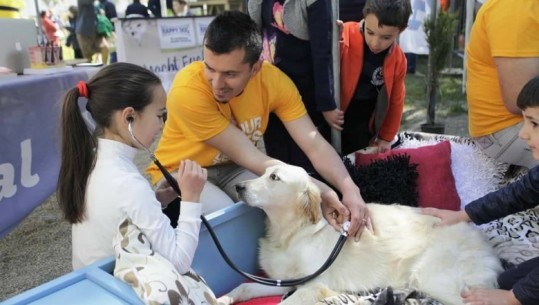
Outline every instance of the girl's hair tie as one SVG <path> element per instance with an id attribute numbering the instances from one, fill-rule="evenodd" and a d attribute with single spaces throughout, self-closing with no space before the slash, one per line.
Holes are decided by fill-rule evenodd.
<path id="1" fill-rule="evenodd" d="M 88 87 L 86 82 L 84 81 L 79 81 L 77 85 L 78 90 L 79 94 L 79 96 L 83 97 L 88 98 Z"/>

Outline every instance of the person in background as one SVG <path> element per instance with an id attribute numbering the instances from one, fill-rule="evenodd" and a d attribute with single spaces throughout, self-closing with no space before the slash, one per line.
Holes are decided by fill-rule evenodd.
<path id="1" fill-rule="evenodd" d="M 398 36 L 407 26 L 409 18 L 412 12 L 410 0 L 367 0 L 363 10 L 364 19 L 360 22 L 344 22 L 340 45 L 341 61 L 341 108 L 344 112 L 344 122 L 341 134 L 342 153 L 347 154 L 369 146 L 374 146 L 379 153 L 391 149 L 391 144 L 400 127 L 405 95 L 405 79 L 407 67 L 407 62 L 404 54 L 397 43 Z"/>
<path id="2" fill-rule="evenodd" d="M 344 120 L 343 112 L 338 109 L 335 101 L 332 52 L 332 12 L 330 0 L 301 1 L 287 0 L 249 0 L 248 7 L 250 16 L 261 28 L 263 33 L 264 45 L 262 57 L 279 68 L 293 81 L 299 92 L 311 119 L 318 130 L 327 141 L 331 142 L 331 128 L 340 131 Z M 318 175 L 307 156 L 290 135 L 281 121 L 275 114 L 271 114 L 264 137 L 264 143 L 266 151 L 269 156 L 290 164 L 302 167 L 309 173 Z"/>
<path id="3" fill-rule="evenodd" d="M 189 10 L 187 4 L 188 3 L 184 0 L 172 0 L 172 9 L 167 11 L 169 16 L 178 16 L 176 17 L 185 16 L 190 16 L 192 15 Z"/>
<path id="4" fill-rule="evenodd" d="M 339 0 L 339 19 L 343 22 L 353 21 L 358 22 L 363 19 L 363 13 L 362 13 L 366 0 Z"/>
<path id="5" fill-rule="evenodd" d="M 115 5 L 111 1 L 107 0 L 99 0 L 100 4 L 100 8 L 104 10 L 104 13 L 107 18 L 113 23 L 115 18 L 118 18 Z"/>
<path id="6" fill-rule="evenodd" d="M 76 24 L 76 32 L 77 40 L 84 56 L 89 62 L 92 62 L 93 56 L 98 52 L 101 56 L 101 60 L 104 64 L 108 63 L 109 53 L 109 47 L 107 41 L 104 36 L 98 34 L 97 27 L 97 10 L 92 0 L 78 0 L 78 12 Z"/>
<path id="7" fill-rule="evenodd" d="M 260 59 L 262 48 L 262 36 L 258 26 L 244 13 L 237 11 L 227 11 L 214 18 L 207 28 L 204 38 L 203 61 L 193 62 L 178 72 L 170 88 L 167 103 L 168 118 L 154 154 L 168 170 L 175 170 L 181 160 L 188 159 L 196 161 L 208 170 L 208 179 L 201 196 L 205 214 L 233 204 L 238 198 L 235 189 L 236 183 L 262 175 L 268 167 L 282 162 L 266 155 L 256 146 L 262 139 L 267 126 L 270 112 L 276 113 L 283 122 L 287 130 L 316 167 L 317 171 L 342 194 L 342 203 L 335 191 L 317 179 L 312 180 L 321 188 L 323 213 L 328 222 L 336 228 L 349 218 L 351 222 L 349 234 L 358 238 L 365 226 L 371 227 L 368 211 L 357 187 L 348 173 L 340 157 L 333 148 L 320 134 L 307 114 L 298 91 L 290 79 L 278 68 Z M 164 182 L 162 174 L 153 163 L 146 169 L 153 183 L 159 186 Z M 177 197 L 171 192 L 169 206 L 164 210 L 171 220 L 172 227 L 177 217 L 177 202 L 172 201 Z"/>
<path id="8" fill-rule="evenodd" d="M 161 211 L 162 204 L 146 178 L 138 170 L 134 160 L 137 151 L 151 146 L 162 127 L 165 109 L 166 93 L 158 76 L 143 67 L 128 63 L 116 63 L 104 67 L 88 82 L 81 82 L 66 93 L 61 114 L 61 133 L 62 137 L 61 164 L 57 191 L 59 204 L 64 218 L 72 224 L 72 239 L 73 267 L 77 269 L 90 264 L 102 258 L 115 255 L 113 240 L 120 224 L 127 218 L 151 245 L 151 249 L 170 262 L 180 275 L 189 271 L 198 242 L 201 219 L 200 195 L 207 177 L 207 171 L 192 160 L 181 160 L 175 177 L 182 191 L 181 214 L 177 220 L 180 224 L 175 230 L 171 227 L 168 219 Z M 95 122 L 96 129 L 93 133 L 89 130 L 79 107 L 79 98 L 87 98 L 86 108 Z M 145 281 L 134 274 L 139 271 L 130 269 L 138 281 Z"/>
<path id="9" fill-rule="evenodd" d="M 522 114 L 516 103 L 518 94 L 526 83 L 539 72 L 539 5 L 538 1 L 510 0 L 487 0 L 480 8 L 471 30 L 470 38 L 466 50 L 466 66 L 467 74 L 466 85 L 468 108 L 469 132 L 477 146 L 489 156 L 499 161 L 530 168 L 538 164 L 529 152 L 529 146 L 517 135 L 523 124 Z"/>
<path id="10" fill-rule="evenodd" d="M 443 221 L 438 225 L 449 225 L 459 222 L 472 222 L 479 225 L 525 210 L 535 208 L 539 203 L 539 166 L 535 166 L 521 179 L 499 190 L 488 194 L 467 204 L 463 210 L 459 211 L 440 210 L 432 208 L 424 209 L 423 213 L 437 217 Z M 536 257 L 508 269 L 499 276 L 498 281 L 499 289 L 472 289 L 463 293 L 463 303 L 468 304 L 499 305 L 534 305 L 539 304 L 539 257 Z M 528 81 L 518 96 L 516 103 L 518 108 L 522 111 L 524 121 L 518 135 L 531 150 L 531 155 L 535 160 L 539 160 L 539 100 L 539 75 Z"/>
<path id="11" fill-rule="evenodd" d="M 110 54 L 110 63 L 114 63 L 117 62 L 117 54 L 115 46 L 115 34 L 114 21 L 118 18 L 115 5 L 108 0 L 99 0 L 99 4 L 98 6 L 100 10 L 108 19 L 111 23 L 113 31 L 109 37 L 107 37 L 107 42 L 111 51 Z"/>
<path id="12" fill-rule="evenodd" d="M 139 1 L 141 0 L 133 0 L 133 3 L 129 4 L 126 9 L 125 15 L 126 17 L 135 15 L 143 17 L 149 17 L 148 8 Z"/>
<path id="13" fill-rule="evenodd" d="M 50 13 L 44 10 L 40 12 L 40 14 L 42 27 L 45 34 L 49 43 L 51 43 L 55 45 L 59 45 L 60 43 L 58 35 L 57 37 L 57 32 L 59 29 L 58 25 L 52 21 L 50 17 Z"/>
<path id="14" fill-rule="evenodd" d="M 73 5 L 68 8 L 69 15 L 68 17 L 69 25 L 65 27 L 69 33 L 66 40 L 66 47 L 72 47 L 74 53 L 74 59 L 80 59 L 84 58 L 77 39 L 76 34 L 76 23 L 78 12 L 78 10 L 76 6 Z"/>
<path id="15" fill-rule="evenodd" d="M 151 12 L 154 17 L 162 17 L 161 10 L 161 5 L 160 0 L 149 0 L 148 3 L 148 8 Z M 166 0 L 167 13 L 170 10 L 172 10 L 172 0 Z"/>

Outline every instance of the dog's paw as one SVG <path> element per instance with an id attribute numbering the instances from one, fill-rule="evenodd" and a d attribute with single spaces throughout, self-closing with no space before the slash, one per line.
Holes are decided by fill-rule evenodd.
<path id="1" fill-rule="evenodd" d="M 220 305 L 229 305 L 234 304 L 234 300 L 229 296 L 228 295 L 224 295 L 224 296 L 218 298 L 217 300 L 217 304 Z"/>
<path id="2" fill-rule="evenodd" d="M 257 289 L 250 283 L 244 283 L 235 288 L 217 300 L 219 305 L 228 305 L 248 300 L 254 296 L 252 295 L 256 295 L 255 290 Z"/>
<path id="3" fill-rule="evenodd" d="M 224 305 L 232 304 L 249 300 L 255 298 L 271 296 L 280 295 L 287 293 L 291 289 L 288 287 L 280 287 L 263 285 L 258 283 L 243 283 L 225 295 L 218 299 L 218 301 L 222 301 Z"/>

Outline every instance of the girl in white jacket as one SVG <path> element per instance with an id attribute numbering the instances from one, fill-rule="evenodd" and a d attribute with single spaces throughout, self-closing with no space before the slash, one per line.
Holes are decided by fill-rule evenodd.
<path id="1" fill-rule="evenodd" d="M 62 156 L 58 187 L 58 200 L 64 216 L 72 225 L 73 268 L 85 266 L 105 257 L 116 255 L 116 266 L 135 266 L 140 258 L 147 264 L 153 259 L 157 264 L 143 266 L 147 270 L 154 269 L 156 275 L 167 272 L 177 276 L 189 272 L 198 241 L 201 211 L 200 195 L 207 177 L 206 170 L 193 161 L 185 160 L 180 164 L 176 179 L 182 191 L 182 205 L 177 228 L 173 229 L 168 218 L 162 212 L 162 203 L 157 199 L 173 191 L 170 187 L 159 189 L 157 196 L 147 180 L 139 171 L 133 160 L 138 149 L 150 147 L 162 127 L 165 112 L 166 94 L 159 78 L 149 70 L 130 63 L 115 63 L 103 68 L 88 82 L 81 82 L 66 93 L 63 104 L 61 123 L 62 143 Z M 95 132 L 88 127 L 79 107 L 80 97 L 87 99 L 86 108 L 95 123 Z M 137 273 L 141 268 L 133 268 L 139 282 L 151 281 L 147 274 Z M 133 287 L 146 302 L 150 301 L 140 288 L 131 282 Z M 174 303 L 174 301 L 161 299 L 160 303 Z M 134 253 L 139 256 L 129 256 L 125 253 Z"/>

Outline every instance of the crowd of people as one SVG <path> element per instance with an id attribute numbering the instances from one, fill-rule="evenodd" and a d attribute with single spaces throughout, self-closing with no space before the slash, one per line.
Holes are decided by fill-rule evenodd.
<path id="1" fill-rule="evenodd" d="M 62 111 L 62 160 L 58 188 L 58 199 L 64 216 L 73 226 L 73 267 L 78 268 L 115 254 L 120 226 L 126 219 L 148 239 L 153 249 L 171 263 L 180 275 L 189 271 L 198 240 L 200 216 L 238 202 L 234 186 L 238 182 L 261 175 L 267 167 L 284 162 L 306 168 L 322 192 L 322 211 L 327 221 L 339 231 L 345 220 L 350 220 L 350 234 L 357 242 L 364 230 L 373 230 L 365 202 L 330 141 L 331 130 L 341 131 L 342 153 L 346 154 L 371 146 L 378 152 L 388 151 L 399 129 L 404 105 L 407 60 L 398 43 L 398 37 L 407 27 L 412 11 L 410 0 L 368 0 L 363 4 L 361 19 L 334 23 L 331 14 L 331 0 L 296 1 L 292 0 L 249 0 L 248 14 L 238 11 L 226 11 L 215 17 L 206 30 L 203 42 L 203 60 L 194 62 L 179 71 L 167 93 L 156 74 L 134 64 L 117 63 L 104 67 L 89 82 L 81 82 L 66 94 Z M 484 223 L 536 206 L 539 195 L 539 170 L 536 166 L 539 156 L 539 8 L 533 1 L 489 0 L 479 9 L 467 49 L 467 93 L 471 136 L 478 146 L 494 159 L 530 168 L 528 174 L 517 182 L 474 201 L 458 212 L 428 209 L 423 212 L 441 218 L 441 226 L 463 221 Z M 499 279 L 500 290 L 471 289 L 462 294 L 464 304 L 507 305 L 539 304 L 539 259 L 533 259 L 502 273 Z M 69 42 L 86 59 L 99 52 L 104 62 L 108 61 L 107 39 L 95 29 L 96 13 L 111 19 L 118 17 L 113 3 L 102 0 L 97 8 L 91 0 L 79 0 L 77 7 L 70 8 L 71 20 Z M 137 149 L 148 149 L 161 131 L 154 155 L 175 178 L 182 191 L 181 199 L 154 163 L 148 166 L 149 183 L 132 162 Z M 340 28 L 340 106 L 335 100 L 332 66 L 332 29 L 335 25 Z M 96 130 L 89 130 L 79 109 L 79 98 L 87 99 L 86 108 L 95 122 Z M 188 14 L 183 0 L 172 0 L 170 16 L 184 16 Z M 148 8 L 136 0 L 125 12 L 149 16 Z M 263 140 L 267 154 L 258 148 Z M 43 26 L 49 22 L 45 12 Z"/>

